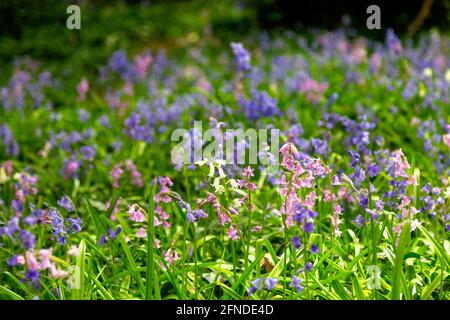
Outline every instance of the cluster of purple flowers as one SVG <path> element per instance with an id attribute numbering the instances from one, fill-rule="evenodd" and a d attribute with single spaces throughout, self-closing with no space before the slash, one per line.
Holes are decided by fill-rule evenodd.
<path id="1" fill-rule="evenodd" d="M 265 290 L 269 291 L 273 290 L 276 286 L 278 282 L 278 279 L 274 278 L 269 277 L 265 278 L 259 278 L 253 281 L 252 284 L 252 288 L 251 286 L 248 293 L 253 294 L 262 289 L 267 289 Z"/>
<path id="2" fill-rule="evenodd" d="M 448 150 L 450 147 L 450 142 L 446 143 L 449 139 L 450 125 L 443 119 L 440 121 L 435 121 L 431 119 L 419 123 L 417 131 L 417 137 L 423 140 L 424 144 L 424 151 L 434 160 L 433 165 L 439 174 L 446 175 L 444 174 L 450 175 L 450 156 Z M 444 144 L 444 152 L 441 147 L 442 141 Z M 420 122 L 416 117 L 415 121 Z M 444 132 L 443 136 L 439 131 Z"/>
<path id="3" fill-rule="evenodd" d="M 1 125 L 0 126 L 0 144 L 3 144 L 6 153 L 10 156 L 17 156 L 19 153 L 19 146 L 15 140 L 11 131 L 8 125 L 7 124 L 3 124 Z"/>
<path id="4" fill-rule="evenodd" d="M 66 196 L 63 196 L 62 198 L 57 201 L 57 204 L 65 209 L 69 212 L 73 212 L 75 209 L 73 204 L 70 198 Z"/>
<path id="5" fill-rule="evenodd" d="M 186 202 L 180 197 L 178 201 L 180 207 L 185 209 L 186 211 L 187 222 L 192 223 L 196 222 L 201 219 L 206 219 L 208 216 L 206 212 L 202 209 L 196 209 L 192 210 L 190 204 Z"/>
<path id="6" fill-rule="evenodd" d="M 232 50 L 235 57 L 236 66 L 238 71 L 248 71 L 251 69 L 250 60 L 250 53 L 243 47 L 242 43 L 238 43 L 232 42 L 230 46 Z"/>
<path id="7" fill-rule="evenodd" d="M 6 111 L 11 111 L 15 108 L 22 111 L 26 104 L 27 96 L 30 96 L 34 108 L 38 108 L 42 105 L 44 98 L 44 88 L 52 85 L 53 83 L 51 74 L 47 71 L 42 72 L 37 75 L 37 81 L 33 79 L 35 72 L 33 72 L 34 66 L 27 66 L 25 65 L 21 66 L 19 61 L 11 79 L 6 87 L 0 88 L 0 105 L 4 107 Z M 25 69 L 31 69 L 30 72 Z"/>
<path id="8" fill-rule="evenodd" d="M 137 105 L 136 111 L 131 114 L 125 121 L 125 127 L 124 132 L 129 136 L 135 140 L 139 140 L 151 143 L 154 139 L 154 135 L 162 133 L 166 131 L 166 127 L 171 124 L 176 123 L 180 120 L 181 116 L 185 110 L 188 110 L 191 103 L 195 103 L 187 96 L 183 99 L 178 99 L 174 101 L 172 105 L 169 105 L 165 97 L 159 97 L 149 103 L 140 100 Z"/>
<path id="9" fill-rule="evenodd" d="M 97 93 L 84 77 L 73 90 L 78 99 L 76 110 L 53 110 L 49 117 L 49 131 L 36 128 L 36 141 L 46 143 L 37 155 L 61 166 L 61 174 L 65 179 L 80 178 L 66 183 L 63 188 L 69 195 L 106 186 L 106 196 L 101 192 L 92 197 L 100 206 L 109 199 L 111 190 L 120 188 L 124 174 L 130 178 L 132 188 L 122 188 L 120 197 L 112 209 L 111 223 L 98 238 L 98 244 L 102 246 L 124 236 L 125 241 L 136 240 L 138 246 L 147 240 L 148 217 L 154 216 L 155 245 L 162 270 L 181 258 L 176 249 L 185 246 L 189 258 L 193 249 L 180 242 L 177 234 L 179 207 L 185 216 L 186 227 L 209 225 L 208 212 L 217 214 L 216 222 L 226 236 L 223 246 L 230 244 L 247 258 L 253 248 L 253 239 L 267 229 L 285 232 L 285 242 L 274 250 L 284 249 L 295 257 L 283 267 L 293 270 L 281 280 L 299 294 L 303 292 L 306 285 L 299 274 L 311 272 L 321 251 L 328 253 L 350 236 L 367 237 L 369 224 L 377 231 L 389 224 L 387 234 L 397 236 L 407 222 L 413 231 L 421 224 L 434 224 L 450 232 L 450 216 L 447 212 L 450 180 L 450 127 L 447 110 L 450 75 L 445 57 L 447 42 L 431 37 L 418 50 L 404 45 L 390 29 L 384 45 L 349 37 L 343 31 L 318 34 L 315 43 L 287 36 L 296 48 L 295 54 L 285 53 L 286 41 L 260 37 L 263 52 L 259 66 L 250 64 L 250 54 L 241 43 L 230 43 L 236 67 L 233 79 L 222 78 L 222 71 L 203 67 L 209 63 L 208 58 L 197 51 L 190 51 L 191 64 L 185 67 L 172 63 L 162 52 L 154 58 L 148 51 L 131 59 L 123 49 L 112 55 L 102 73 L 106 80 L 104 103 L 110 109 L 106 112 L 88 108 Z M 12 267 L 27 265 L 24 277 L 37 286 L 42 271 L 49 268 L 52 278 L 65 275 L 50 262 L 51 249 L 40 250 L 36 230 L 49 231 L 61 251 L 71 240 L 70 236 L 81 231 L 82 224 L 71 198 L 63 196 L 54 208 L 42 203 L 37 187 L 36 165 L 17 158 L 18 167 L 24 167 L 23 172 L 13 173 L 11 160 L 0 166 L 0 211 L 10 214 L 0 226 L 1 245 L 6 243 L 17 251 L 7 262 Z M 158 176 L 154 214 L 149 216 L 150 205 L 141 205 L 146 177 L 168 171 L 161 151 L 172 129 L 199 118 L 209 120 L 208 127 L 220 130 L 233 127 L 283 128 L 285 142 L 279 151 L 283 159 L 272 161 L 279 168 L 269 174 L 267 187 L 265 178 L 250 167 L 227 165 L 221 160 L 203 159 L 187 168 L 192 169 L 207 165 L 209 173 L 203 177 L 191 171 L 175 174 L 176 189 L 170 177 Z M 44 103 L 43 88 L 52 82 L 48 73 L 42 73 L 36 85 L 30 72 L 17 69 L 7 87 L 0 89 L 0 101 L 6 113 L 25 109 L 31 97 L 35 107 Z M 0 143 L 11 158 L 19 155 L 19 147 L 8 124 L 0 125 Z M 279 281 L 269 273 L 251 282 L 250 294 L 275 292 Z M 399 117 L 399 128 L 411 129 L 404 140 L 388 137 L 398 128 L 387 128 L 383 120 Z M 195 128 L 184 133 L 194 149 L 206 146 L 201 133 Z M 226 132 L 224 143 L 233 140 L 235 162 L 240 151 L 250 149 L 247 141 L 242 139 L 234 144 L 235 134 Z M 422 145 L 434 168 L 417 157 L 410 164 L 406 155 Z M 128 226 L 121 219 L 121 200 L 128 205 Z M 404 112 L 405 103 L 391 99 L 390 92 L 404 97 L 412 112 Z M 386 98 L 386 110 L 380 111 L 375 93 Z M 94 166 L 100 178 L 82 180 Z M 376 244 L 361 252 L 372 252 L 376 261 L 379 248 Z M 181 197 L 184 190 L 199 197 L 194 200 Z M 327 90 L 342 86 L 341 98 Z M 430 177 L 434 182 L 419 186 L 420 179 Z M 368 94 L 355 102 L 354 92 Z M 183 164 L 173 161 L 176 170 L 184 170 Z M 195 191 L 188 186 L 191 181 L 199 182 Z M 326 78 L 331 69 L 341 76 Z M 111 169 L 109 186 L 104 168 Z M 69 114 L 75 126 L 65 126 Z M 384 235 L 378 239 L 396 247 Z M 44 184 L 53 180 L 40 176 Z M 94 119 L 101 127 L 92 127 Z M 358 232 L 344 229 L 356 227 Z M 140 254 L 132 254 L 139 262 Z M 26 141 L 19 139 L 23 148 Z"/>
<path id="10" fill-rule="evenodd" d="M 119 181 L 122 176 L 124 172 L 124 168 L 131 176 L 131 184 L 139 188 L 143 187 L 144 184 L 141 177 L 141 174 L 137 167 L 133 162 L 133 161 L 129 159 L 127 160 L 126 160 L 124 166 L 122 163 L 115 165 L 111 171 L 111 175 L 113 179 L 113 188 L 117 189 L 118 187 L 119 189 Z"/>
<path id="11" fill-rule="evenodd" d="M 80 232 L 81 230 L 81 218 L 78 217 L 72 218 L 73 217 L 63 218 L 60 212 L 55 208 L 48 208 L 47 211 L 48 219 L 51 225 L 53 232 L 53 237 L 56 239 L 57 243 L 61 245 L 67 243 L 67 239 L 69 235 Z"/>
<path id="12" fill-rule="evenodd" d="M 109 227 L 107 235 L 101 235 L 98 241 L 98 244 L 102 246 L 106 244 L 108 241 L 112 241 L 116 239 L 118 235 L 122 232 L 122 228 L 119 226 L 114 232 L 114 229 Z"/>
<path id="13" fill-rule="evenodd" d="M 104 78 L 108 73 L 113 72 L 119 75 L 126 82 L 132 82 L 144 79 L 147 74 L 149 66 L 153 62 L 153 58 L 149 51 L 143 53 L 134 57 L 134 60 L 130 61 L 127 54 L 125 50 L 121 49 L 113 53 L 108 61 L 106 68 L 102 70 Z"/>
<path id="14" fill-rule="evenodd" d="M 40 209 L 30 203 L 28 215 L 19 214 L 11 218 L 5 225 L 0 227 L 0 237 L 6 237 L 14 244 L 19 244 L 21 249 L 17 252 L 25 252 L 25 254 L 14 254 L 8 261 L 8 265 L 11 267 L 22 265 L 26 265 L 26 269 L 24 272 L 25 277 L 33 287 L 38 288 L 40 284 L 39 280 L 41 271 L 48 269 L 50 270 L 50 277 L 55 278 L 67 277 L 68 273 L 57 268 L 55 264 L 49 260 L 52 249 L 42 249 L 36 252 L 37 240 L 36 236 L 33 232 L 37 229 L 34 228 L 35 224 L 44 225 L 50 224 L 53 231 L 53 235 L 59 244 L 66 244 L 68 234 L 78 233 L 81 229 L 81 218 L 71 218 L 63 219 L 56 208 L 50 208 Z M 74 210 L 73 204 L 69 198 L 65 196 L 58 201 L 58 204 L 70 212 Z"/>
<path id="15" fill-rule="evenodd" d="M 8 236 L 15 244 L 18 240 L 22 248 L 22 249 L 28 251 L 33 250 L 36 243 L 36 239 L 34 235 L 28 230 L 20 227 L 21 219 L 17 216 L 10 219 L 4 227 L 0 227 L 0 236 Z M 25 224 L 29 224 L 34 222 L 29 219 L 23 219 Z"/>
<path id="16" fill-rule="evenodd" d="M 424 195 L 420 200 L 422 201 L 423 205 L 419 210 L 423 213 L 428 213 L 429 216 L 434 219 L 436 218 L 436 211 L 443 211 L 441 217 L 445 225 L 446 231 L 449 232 L 450 230 L 450 217 L 448 213 L 446 214 L 442 208 L 445 204 L 445 199 L 443 193 L 441 189 L 437 187 L 432 187 L 431 183 L 427 183 L 420 189 Z"/>
<path id="17" fill-rule="evenodd" d="M 40 153 L 46 157 L 51 150 L 63 150 L 67 156 L 63 161 L 63 166 L 61 170 L 61 175 L 67 180 L 76 177 L 80 168 L 88 169 L 92 168 L 92 163 L 95 159 L 97 152 L 96 146 L 91 142 L 95 136 L 94 129 L 89 127 L 80 132 L 76 131 L 67 132 L 63 130 L 55 134 L 54 132 L 50 132 L 50 137 L 45 148 L 42 152 Z"/>
<path id="18" fill-rule="evenodd" d="M 241 97 L 240 104 L 248 120 L 257 120 L 261 118 L 268 117 L 280 116 L 281 113 L 277 106 L 275 99 L 269 96 L 266 92 L 262 91 L 252 90 L 251 93 L 251 99 L 247 100 Z"/>

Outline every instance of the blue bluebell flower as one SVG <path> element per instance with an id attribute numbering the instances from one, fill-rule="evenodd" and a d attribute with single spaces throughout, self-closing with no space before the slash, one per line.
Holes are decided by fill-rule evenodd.
<path id="1" fill-rule="evenodd" d="M 299 237 L 296 236 L 292 238 L 291 241 L 291 242 L 296 249 L 299 249 L 301 246 L 301 241 Z"/>
<path id="2" fill-rule="evenodd" d="M 232 50 L 235 57 L 235 61 L 237 66 L 238 71 L 248 71 L 251 69 L 250 60 L 250 53 L 243 47 L 242 43 L 238 43 L 232 42 L 230 45 Z"/>
<path id="3" fill-rule="evenodd" d="M 65 196 L 64 196 L 59 200 L 58 199 L 57 204 L 65 209 L 69 212 L 73 212 L 74 210 L 74 206 L 72 202 L 69 197 Z"/>

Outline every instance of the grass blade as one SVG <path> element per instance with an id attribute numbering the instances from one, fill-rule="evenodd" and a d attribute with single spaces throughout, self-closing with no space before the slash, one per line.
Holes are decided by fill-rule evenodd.
<path id="1" fill-rule="evenodd" d="M 72 277 L 74 288 L 72 288 L 72 300 L 84 300 L 85 286 L 85 266 L 86 250 L 86 246 L 84 240 L 81 240 L 79 247 L 79 252 L 76 263 L 76 269 Z"/>
<path id="2" fill-rule="evenodd" d="M 411 234 L 410 226 L 410 222 L 408 219 L 403 225 L 401 231 L 397 249 L 396 249 L 394 265 L 392 276 L 392 283 L 391 296 L 392 300 L 400 300 L 401 295 L 402 281 L 402 277 L 404 277 L 403 270 L 404 256 L 407 251 L 407 247 L 409 246 Z"/>
<path id="3" fill-rule="evenodd" d="M 153 300 L 153 291 L 154 259 L 153 255 L 154 251 L 154 225 L 153 227 L 154 221 L 155 203 L 154 198 L 156 191 L 156 178 L 153 182 L 153 186 L 150 187 L 149 205 L 148 218 L 147 243 L 147 262 L 146 279 L 147 283 L 146 290 L 146 300 Z"/>

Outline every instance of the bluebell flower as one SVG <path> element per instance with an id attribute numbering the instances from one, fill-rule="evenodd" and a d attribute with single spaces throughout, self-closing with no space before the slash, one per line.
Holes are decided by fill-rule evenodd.
<path id="1" fill-rule="evenodd" d="M 99 239 L 98 243 L 100 246 L 104 246 L 106 244 L 107 240 L 107 239 L 105 235 L 101 235 Z"/>
<path id="2" fill-rule="evenodd" d="M 88 127 L 81 132 L 81 136 L 83 140 L 88 140 L 94 137 L 95 136 L 95 132 L 93 128 L 92 127 Z"/>
<path id="3" fill-rule="evenodd" d="M 8 235 L 13 241 L 14 237 L 14 234 L 18 231 L 20 231 L 19 222 L 19 218 L 17 217 L 12 217 L 8 222 L 6 226 L 2 228 L 4 230 L 0 232 L 1 235 L 2 233 Z"/>
<path id="4" fill-rule="evenodd" d="M 69 197 L 65 196 L 64 196 L 59 200 L 58 199 L 57 204 L 65 209 L 69 212 L 73 212 L 74 210 L 74 206 L 72 202 Z"/>
<path id="5" fill-rule="evenodd" d="M 378 217 L 380 215 L 376 212 L 368 208 L 366 208 L 365 211 L 371 215 L 372 219 L 376 221 L 377 219 L 378 221 Z"/>
<path id="6" fill-rule="evenodd" d="M 108 234 L 109 238 L 115 238 L 116 234 L 115 236 L 115 231 L 111 228 L 108 229 Z"/>
<path id="7" fill-rule="evenodd" d="M 433 210 L 435 205 L 433 198 L 430 196 L 426 196 L 421 199 L 425 205 L 424 210 L 425 211 Z"/>
<path id="8" fill-rule="evenodd" d="M 351 161 L 350 166 L 352 167 L 356 167 L 360 162 L 360 157 L 359 153 L 351 151 L 352 150 L 347 150 L 348 153 L 351 157 Z"/>
<path id="9" fill-rule="evenodd" d="M 179 202 L 180 206 L 186 209 L 186 214 L 188 222 L 192 223 L 196 221 L 196 218 L 192 210 L 191 209 L 190 204 L 185 202 L 181 200 Z"/>
<path id="10" fill-rule="evenodd" d="M 315 254 L 319 253 L 320 251 L 320 250 L 316 244 L 312 244 L 311 248 L 311 252 Z"/>
<path id="11" fill-rule="evenodd" d="M 269 291 L 276 287 L 277 283 L 278 283 L 278 279 L 274 278 L 270 278 L 268 277 L 266 278 L 259 278 L 250 283 L 252 284 L 252 285 L 249 290 L 249 293 L 252 294 L 261 289 L 262 287 L 262 282 L 267 291 Z"/>
<path id="12" fill-rule="evenodd" d="M 112 70 L 120 75 L 124 81 L 130 81 L 136 78 L 136 70 L 134 66 L 128 59 L 126 52 L 122 49 L 117 51 L 112 54 L 108 62 L 108 67 Z"/>
<path id="13" fill-rule="evenodd" d="M 69 224 L 68 229 L 68 233 L 76 232 L 76 233 L 81 231 L 81 219 L 79 218 L 68 218 L 67 220 Z"/>
<path id="14" fill-rule="evenodd" d="M 20 236 L 21 242 L 24 248 L 28 251 L 29 251 L 33 250 L 36 242 L 36 239 L 34 235 L 27 230 L 22 230 Z"/>
<path id="15" fill-rule="evenodd" d="M 13 135 L 8 125 L 6 124 L 2 124 L 4 125 L 0 125 L 0 144 L 4 144 L 5 151 L 8 155 L 13 156 L 17 156 L 19 153 L 19 146 L 14 139 Z"/>
<path id="16" fill-rule="evenodd" d="M 363 219 L 362 215 L 358 214 L 360 215 L 357 215 L 355 219 L 352 221 L 359 226 L 362 226 L 364 223 L 364 217 Z"/>
<path id="17" fill-rule="evenodd" d="M 308 260 L 305 264 L 305 265 L 304 269 L 308 272 L 309 272 L 311 271 L 313 266 L 311 262 L 309 261 Z"/>
<path id="18" fill-rule="evenodd" d="M 238 71 L 248 71 L 251 69 L 250 60 L 250 55 L 248 51 L 243 47 L 242 43 L 238 43 L 232 42 L 230 45 L 232 50 L 235 57 L 235 61 L 237 66 Z"/>
<path id="19" fill-rule="evenodd" d="M 392 29 L 388 29 L 386 35 L 386 45 L 389 51 L 394 54 L 397 55 L 401 53 L 402 49 L 401 41 L 400 40 L 396 35 Z"/>
<path id="20" fill-rule="evenodd" d="M 112 240 L 116 239 L 119 234 L 121 233 L 122 229 L 120 226 L 115 230 L 117 231 L 115 231 L 111 228 L 108 229 L 108 235 L 111 240 Z"/>
<path id="21" fill-rule="evenodd" d="M 32 226 L 36 224 L 37 222 L 37 217 L 35 215 L 31 214 L 32 215 L 29 215 L 24 218 L 24 222 L 30 226 Z"/>
<path id="22" fill-rule="evenodd" d="M 62 150 L 70 152 L 71 150 L 72 152 L 72 146 L 76 144 L 82 140 L 81 134 L 77 131 L 73 131 L 69 133 L 63 132 L 58 133 L 56 136 L 51 137 L 52 143 L 54 145 L 56 145 L 57 141 L 60 141 L 59 146 Z"/>
<path id="23" fill-rule="evenodd" d="M 379 199 L 377 199 L 374 204 L 375 209 L 381 212 L 382 210 L 383 212 L 384 204 L 383 200 Z"/>
<path id="24" fill-rule="evenodd" d="M 307 209 L 303 208 L 300 204 L 298 204 L 296 210 L 296 214 L 294 216 L 294 220 L 299 223 L 303 221 L 306 217 L 307 213 Z"/>
<path id="25" fill-rule="evenodd" d="M 308 210 L 308 215 L 311 219 L 315 219 L 318 215 L 318 213 L 312 210 Z"/>
<path id="26" fill-rule="evenodd" d="M 101 116 L 98 120 L 100 125 L 104 126 L 104 127 L 109 129 L 110 128 L 112 127 L 108 116 L 105 114 Z"/>
<path id="27" fill-rule="evenodd" d="M 194 210 L 194 216 L 198 219 L 206 219 L 208 216 L 206 212 L 202 209 L 196 209 L 198 210 Z"/>
<path id="28" fill-rule="evenodd" d="M 296 236 L 292 238 L 291 241 L 291 242 L 296 249 L 299 249 L 301 245 L 301 241 L 299 237 Z"/>
<path id="29" fill-rule="evenodd" d="M 11 203 L 11 205 L 12 209 L 16 212 L 23 212 L 23 207 L 22 202 L 18 201 L 20 200 L 14 199 L 13 199 Z"/>
<path id="30" fill-rule="evenodd" d="M 15 267 L 13 266 L 19 265 L 18 256 L 19 255 L 13 255 L 9 260 L 8 258 L 7 265 L 10 267 Z"/>
<path id="31" fill-rule="evenodd" d="M 325 156 L 330 150 L 329 145 L 328 147 L 328 142 L 325 140 L 314 138 L 311 139 L 311 144 L 313 147 L 314 152 L 320 155 Z"/>
<path id="32" fill-rule="evenodd" d="M 49 216 L 54 233 L 54 236 L 58 236 L 60 234 L 65 233 L 64 228 L 64 221 L 57 209 L 51 208 L 47 210 L 49 211 L 48 212 Z"/>
<path id="33" fill-rule="evenodd" d="M 290 286 L 296 289 L 299 294 L 304 290 L 304 287 L 301 285 L 302 281 L 303 280 L 296 276 L 292 276 L 292 277 L 291 281 Z"/>
<path id="34" fill-rule="evenodd" d="M 352 177 L 354 181 L 355 186 L 359 187 L 366 179 L 366 174 L 364 169 L 360 166 L 359 166 L 355 168 L 355 171 Z"/>
<path id="35" fill-rule="evenodd" d="M 262 278 L 259 278 L 250 283 L 252 284 L 252 285 L 249 290 L 249 293 L 252 294 L 259 290 L 261 281 L 262 281 Z"/>
<path id="36" fill-rule="evenodd" d="M 280 116 L 281 113 L 277 106 L 275 98 L 270 97 L 265 91 L 251 90 L 251 100 L 246 100 L 242 97 L 239 103 L 243 109 L 248 120 L 257 120 L 264 117 L 269 117 Z"/>
<path id="37" fill-rule="evenodd" d="M 431 191 L 433 195 L 437 195 L 441 193 L 441 192 L 440 188 L 436 187 L 432 188 L 432 191 Z"/>
<path id="38" fill-rule="evenodd" d="M 299 204 L 296 209 L 296 213 L 294 215 L 294 220 L 300 224 L 301 224 L 302 230 L 308 233 L 313 232 L 315 228 L 314 220 L 317 215 L 317 213 L 311 210 L 309 210 L 303 207 Z"/>
<path id="39" fill-rule="evenodd" d="M 376 164 L 372 164 L 367 167 L 367 171 L 370 177 L 375 177 L 379 174 L 380 170 L 380 169 Z"/>
<path id="40" fill-rule="evenodd" d="M 83 160 L 87 160 L 90 161 L 94 159 L 96 154 L 96 150 L 94 146 L 83 146 L 79 148 L 83 158 Z"/>
<path id="41" fill-rule="evenodd" d="M 308 232 L 306 233 L 310 233 L 314 231 L 315 227 L 314 223 L 310 221 L 309 221 L 305 223 L 304 224 L 302 227 L 303 231 Z"/>
<path id="42" fill-rule="evenodd" d="M 369 201 L 368 197 L 364 195 L 360 195 L 359 199 L 360 201 L 360 205 L 361 203 L 362 208 L 366 209 L 368 207 L 368 203 Z"/>
<path id="43" fill-rule="evenodd" d="M 62 245 L 66 244 L 67 243 L 67 239 L 66 235 L 60 234 L 56 236 L 56 238 L 57 244 Z"/>
<path id="44" fill-rule="evenodd" d="M 138 113 L 133 113 L 125 120 L 125 124 L 126 128 L 124 131 L 125 133 L 135 140 L 140 140 L 149 143 L 152 141 L 153 132 L 153 128 L 147 125 L 141 123 L 141 115 Z"/>
<path id="45" fill-rule="evenodd" d="M 278 279 L 274 278 L 269 278 L 269 277 L 265 279 L 264 283 L 266 287 L 267 290 L 269 291 L 276 287 L 277 283 L 278 283 Z"/>
<path id="46" fill-rule="evenodd" d="M 178 203 L 181 207 L 186 209 L 186 216 L 189 223 L 193 223 L 200 219 L 206 219 L 208 216 L 204 210 L 200 209 L 192 210 L 190 204 L 184 201 L 179 194 L 176 194 L 176 195 L 178 199 Z"/>
<path id="47" fill-rule="evenodd" d="M 333 92 L 328 99 L 323 109 L 326 110 L 338 99 L 339 95 L 335 92 Z"/>
<path id="48" fill-rule="evenodd" d="M 68 218 L 64 220 L 56 208 L 49 208 L 48 211 L 48 215 L 50 219 L 53 231 L 53 237 L 56 238 L 58 244 L 65 244 L 67 240 L 67 235 L 81 231 L 81 218 Z"/>
<path id="49" fill-rule="evenodd" d="M 36 289 L 38 289 L 40 285 L 39 278 L 40 280 L 40 274 L 37 270 L 27 269 L 29 270 L 25 271 L 25 275 L 26 279 L 30 281 L 32 286 Z"/>
<path id="50" fill-rule="evenodd" d="M 90 117 L 90 113 L 85 109 L 84 108 L 80 108 L 78 111 L 78 115 L 81 122 L 83 122 L 83 123 L 88 121 Z"/>
<path id="51" fill-rule="evenodd" d="M 101 235 L 98 241 L 98 244 L 102 246 L 103 246 L 110 240 L 115 240 L 122 230 L 123 229 L 119 226 L 116 230 L 115 232 L 113 228 L 109 228 L 107 232 L 107 236 L 105 235 Z"/>

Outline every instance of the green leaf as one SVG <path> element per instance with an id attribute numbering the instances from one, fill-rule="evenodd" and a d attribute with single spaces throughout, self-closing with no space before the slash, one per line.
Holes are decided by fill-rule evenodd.
<path id="1" fill-rule="evenodd" d="M 76 286 L 72 290 L 72 300 L 84 300 L 85 288 L 85 264 L 86 252 L 86 248 L 84 240 L 81 241 L 78 248 L 79 252 L 76 263 L 76 269 L 73 275 L 72 274 L 73 280 L 73 284 Z"/>
<path id="2" fill-rule="evenodd" d="M 137 266 L 132 254 L 127 243 L 126 242 L 124 237 L 122 233 L 117 237 L 119 241 L 127 259 L 126 260 L 127 267 L 130 271 L 133 276 L 134 279 L 137 283 L 142 296 L 145 296 L 145 287 L 142 281 L 142 279 L 138 271 L 137 270 Z"/>
<path id="3" fill-rule="evenodd" d="M 13 280 L 15 284 L 25 292 L 30 298 L 34 296 L 33 292 L 23 283 L 15 276 L 9 272 L 7 271 L 4 272 L 4 273 Z"/>
<path id="4" fill-rule="evenodd" d="M 257 263 L 259 263 L 263 256 L 263 252 L 262 252 L 258 255 L 260 256 L 256 256 L 254 261 L 249 265 L 243 273 L 233 285 L 232 287 L 233 291 L 236 291 L 239 286 L 247 279 L 255 267 Z"/>
<path id="5" fill-rule="evenodd" d="M 219 286 L 227 295 L 236 300 L 241 300 L 242 298 L 238 293 L 226 285 L 220 282 L 216 282 L 215 284 Z"/>
<path id="6" fill-rule="evenodd" d="M 392 283 L 391 296 L 392 300 L 399 300 L 401 295 L 402 289 L 401 291 L 402 285 L 402 278 L 404 278 L 403 270 L 404 258 L 405 253 L 409 245 L 411 236 L 410 223 L 408 219 L 403 225 L 401 231 L 397 249 L 396 248 L 394 266 L 392 276 Z"/>
<path id="7" fill-rule="evenodd" d="M 336 292 L 342 300 L 351 300 L 351 298 L 339 280 L 334 280 L 331 284 L 333 288 L 334 288 Z"/>
<path id="8" fill-rule="evenodd" d="M 2 300 L 4 296 L 8 297 L 13 300 L 23 300 L 25 299 L 16 293 L 3 286 L 0 285 L 0 297 Z"/>
<path id="9" fill-rule="evenodd" d="M 428 300 L 431 295 L 441 282 L 441 280 L 442 280 L 440 275 L 437 275 L 432 282 L 423 289 L 420 298 L 422 300 Z"/>
<path id="10" fill-rule="evenodd" d="M 150 187 L 149 204 L 148 219 L 147 242 L 147 260 L 146 279 L 147 283 L 146 290 L 146 299 L 149 300 L 153 299 L 153 286 L 154 281 L 153 276 L 155 274 L 154 269 L 154 259 L 153 255 L 154 247 L 154 220 L 155 204 L 154 197 L 156 193 L 156 185 L 157 187 L 156 178 L 152 181 L 154 182 L 152 187 Z"/>
<path id="11" fill-rule="evenodd" d="M 352 275 L 351 277 L 354 294 L 355 298 L 359 300 L 365 300 L 366 298 L 363 293 L 363 291 L 358 279 L 355 275 Z"/>
<path id="12" fill-rule="evenodd" d="M 421 232 L 432 244 L 435 250 L 441 259 L 446 263 L 447 267 L 443 266 L 441 267 L 449 269 L 450 267 L 450 253 L 446 252 L 442 244 L 441 244 L 436 240 L 435 236 L 431 235 L 422 225 L 419 225 L 418 228 Z"/>

